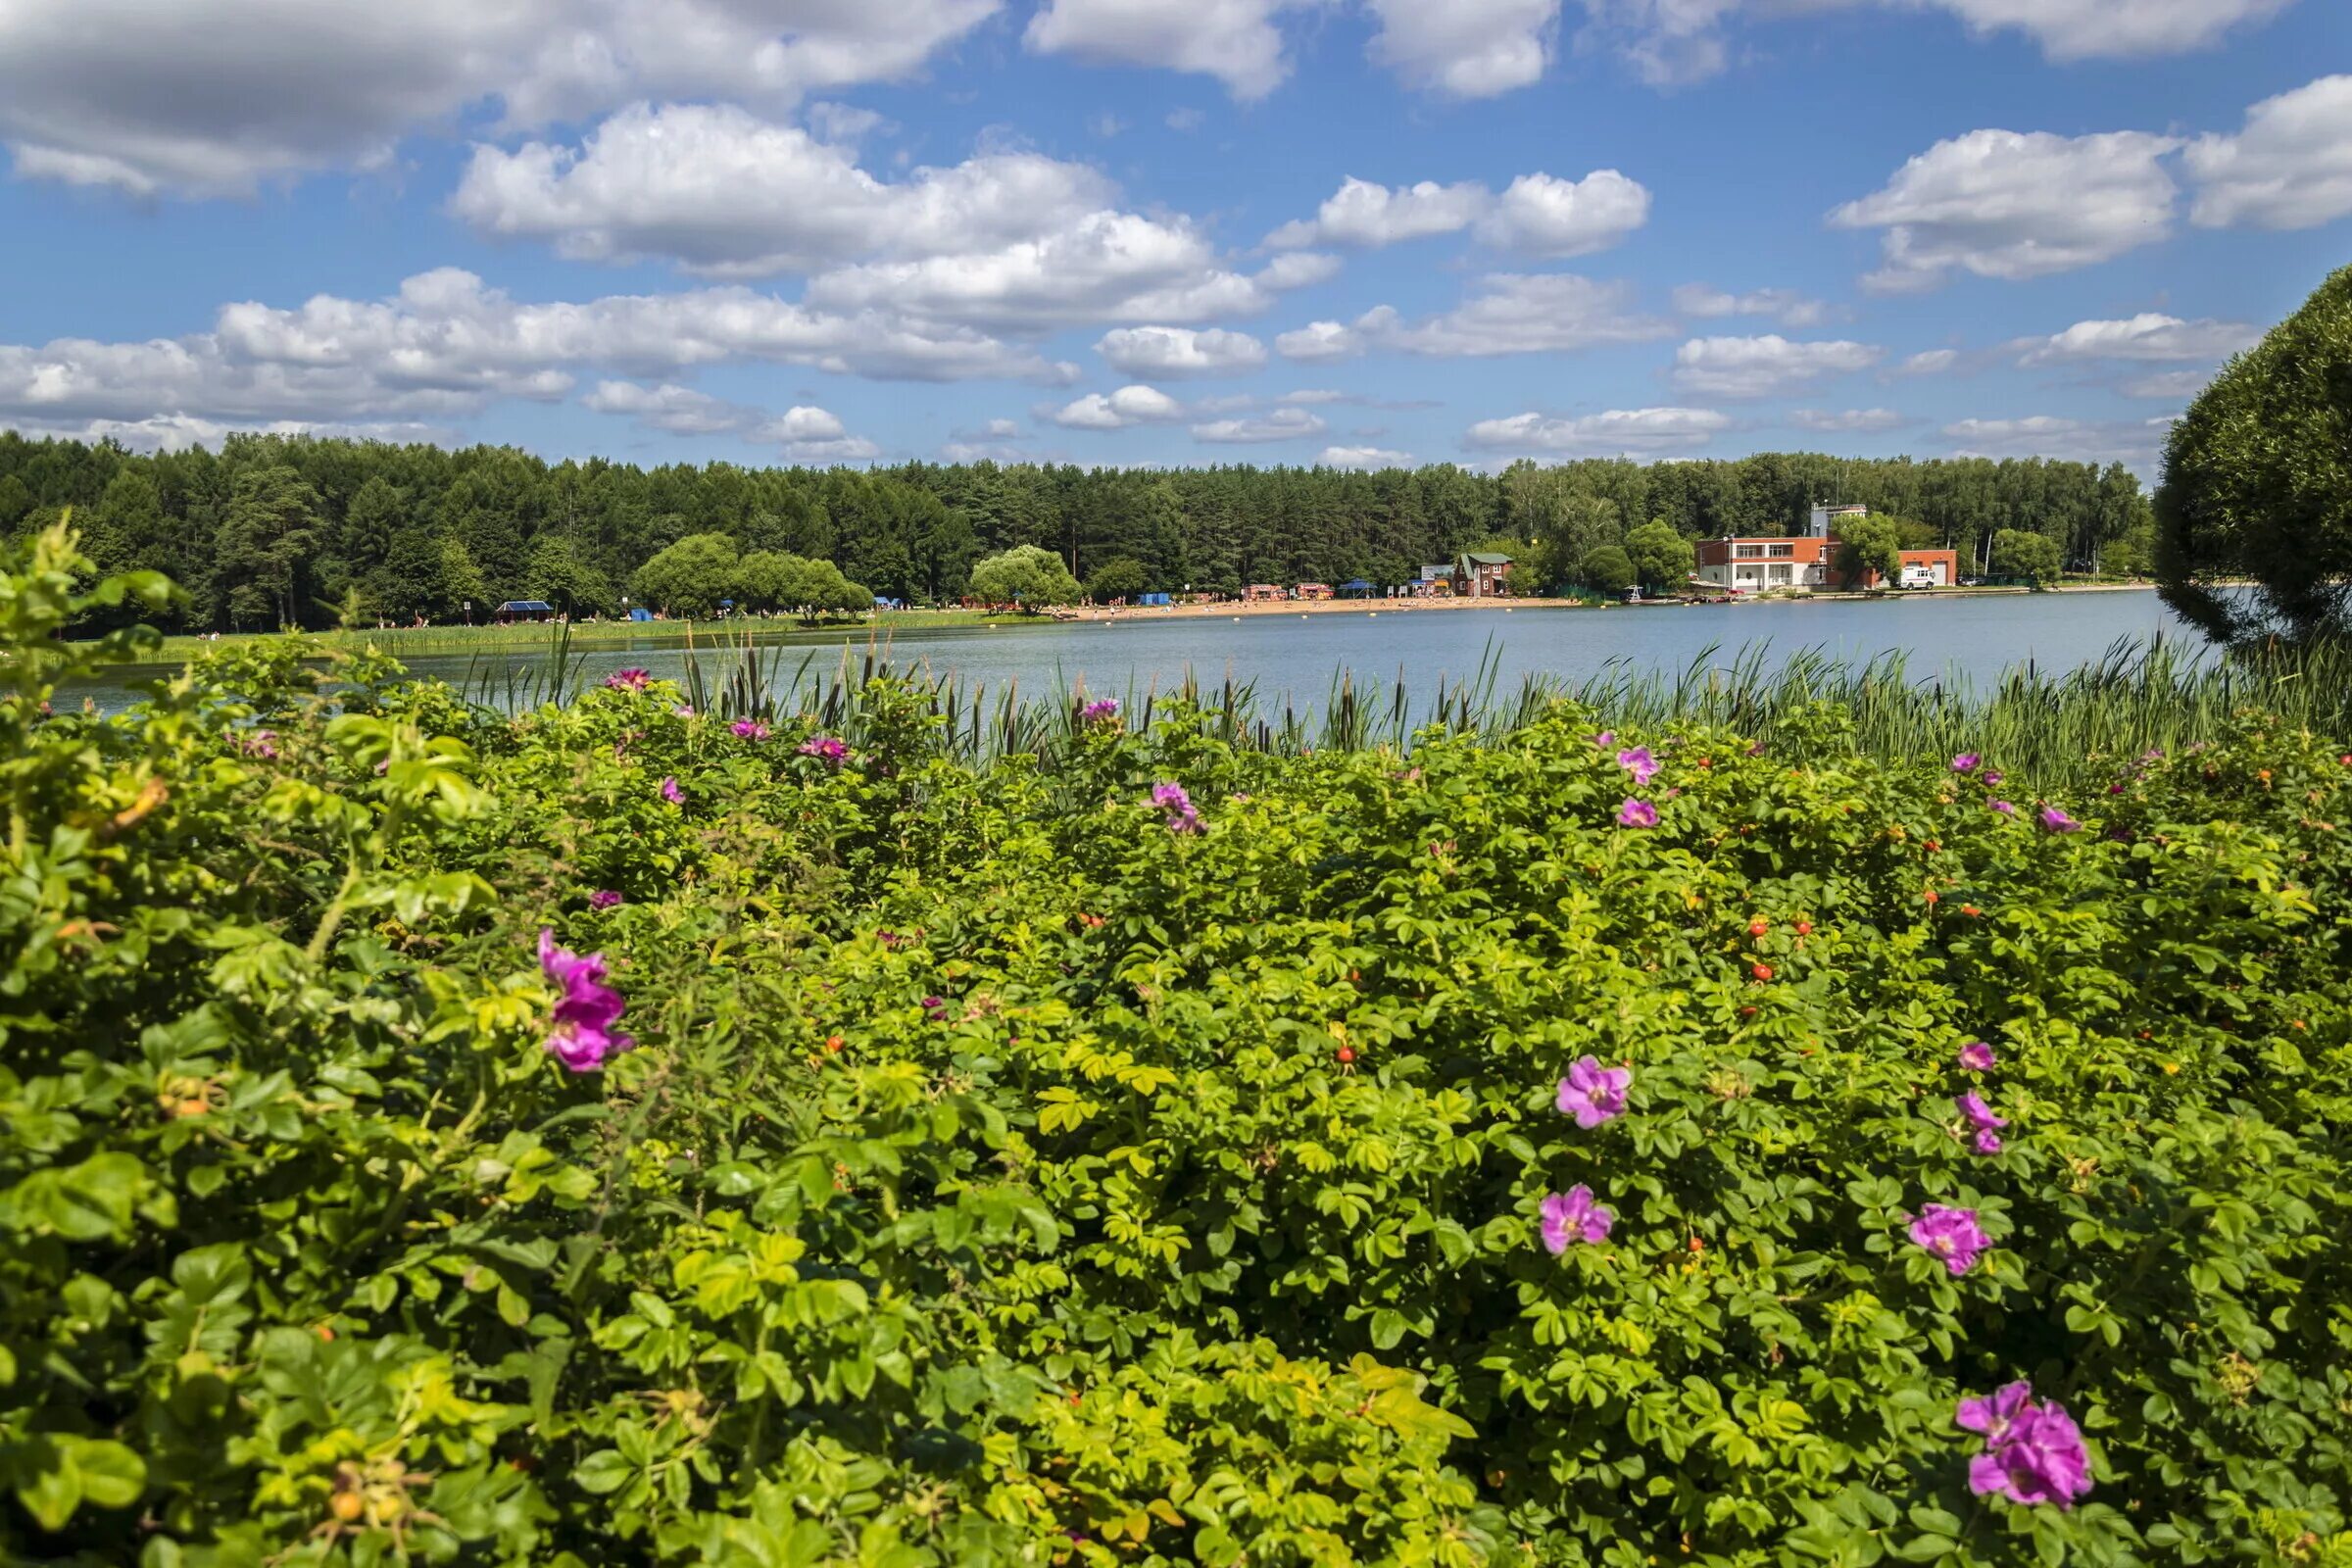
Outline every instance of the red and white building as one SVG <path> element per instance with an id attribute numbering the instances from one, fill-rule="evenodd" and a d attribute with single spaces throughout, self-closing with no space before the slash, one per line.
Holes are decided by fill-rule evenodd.
<path id="1" fill-rule="evenodd" d="M 1696 543 L 1694 581 L 1716 590 L 1733 593 L 1881 586 L 1881 573 L 1866 569 L 1860 581 L 1849 585 L 1838 568 L 1838 555 L 1842 543 L 1836 530 L 1839 522 L 1868 515 L 1864 506 L 1816 507 L 1812 510 L 1808 534 L 1794 537 L 1729 537 Z M 1959 564 L 1955 550 L 1902 550 L 1899 587 L 1908 588 L 1948 587 L 1959 582 Z"/>

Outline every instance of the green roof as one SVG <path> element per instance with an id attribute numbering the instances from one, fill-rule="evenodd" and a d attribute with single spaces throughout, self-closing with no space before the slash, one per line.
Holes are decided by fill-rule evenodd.
<path id="1" fill-rule="evenodd" d="M 1513 558 L 1506 555 L 1492 553 L 1468 553 L 1462 558 L 1466 563 L 1478 565 L 1508 565 L 1513 564 Z"/>

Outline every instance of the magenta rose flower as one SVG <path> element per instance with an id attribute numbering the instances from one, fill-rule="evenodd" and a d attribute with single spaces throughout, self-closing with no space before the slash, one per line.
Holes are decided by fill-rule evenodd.
<path id="1" fill-rule="evenodd" d="M 1951 1276 L 1966 1275 L 1980 1254 L 1992 1245 L 1989 1238 L 1981 1227 L 1975 1210 L 1931 1203 L 1925 1205 L 1908 1229 L 1911 1240 L 1943 1262 Z"/>
<path id="2" fill-rule="evenodd" d="M 603 686 L 608 689 L 640 692 L 646 690 L 653 678 L 650 670 L 640 667 L 629 667 L 614 671 L 604 679 Z"/>
<path id="3" fill-rule="evenodd" d="M 1609 1209 L 1596 1203 L 1589 1186 L 1579 1184 L 1564 1194 L 1547 1195 L 1541 1203 L 1541 1228 L 1544 1244 L 1554 1255 L 1563 1254 L 1571 1244 L 1597 1243 L 1609 1236 L 1615 1216 Z"/>
<path id="4" fill-rule="evenodd" d="M 798 755 L 815 758 L 832 766 L 838 766 L 848 758 L 849 749 L 843 740 L 831 736 L 816 736 L 802 744 L 798 749 Z"/>
<path id="5" fill-rule="evenodd" d="M 1994 1050 L 1988 1043 L 1978 1041 L 1963 1046 L 1958 1054 L 1959 1065 L 1973 1072 L 1990 1071 L 1997 1064 Z"/>
<path id="6" fill-rule="evenodd" d="M 661 797 L 669 804 L 681 804 L 684 798 L 683 792 L 673 775 L 664 778 L 660 787 Z"/>
<path id="7" fill-rule="evenodd" d="M 613 1029 L 625 1008 L 624 999 L 607 983 L 607 961 L 602 954 L 581 956 L 557 946 L 551 930 L 543 928 L 539 942 L 539 956 L 544 975 L 563 989 L 553 1009 L 545 1049 L 568 1070 L 576 1074 L 599 1070 L 609 1057 L 634 1049 L 634 1039 Z"/>
<path id="8" fill-rule="evenodd" d="M 763 741 L 768 738 L 770 731 L 764 723 L 755 719 L 745 718 L 734 721 L 730 726 L 731 732 L 738 737 L 756 742 Z"/>
<path id="9" fill-rule="evenodd" d="M 1651 828 L 1656 826 L 1659 818 L 1655 806 L 1643 800 L 1629 798 L 1622 804 L 1617 817 L 1618 825 L 1639 828 Z"/>
<path id="10" fill-rule="evenodd" d="M 2082 825 L 2058 807 L 2046 805 L 2040 810 L 2038 819 L 2042 827 L 2051 833 L 2064 834 L 2079 831 Z"/>
<path id="11" fill-rule="evenodd" d="M 1616 756 L 1616 762 L 1633 774 L 1637 787 L 1645 787 L 1649 781 L 1659 770 L 1659 765 L 1648 749 L 1643 746 L 1621 751 Z"/>
<path id="12" fill-rule="evenodd" d="M 1961 1400 L 1954 1415 L 1957 1426 L 1984 1437 L 1984 1449 L 1970 1462 L 1970 1489 L 1979 1495 L 2001 1495 L 2021 1504 L 2054 1503 L 2064 1509 L 2090 1491 L 2089 1460 L 2080 1430 L 2061 1404 L 2034 1399 L 2029 1383 L 2020 1380 L 1991 1396 Z"/>
<path id="13" fill-rule="evenodd" d="M 1088 725 L 1107 723 L 1116 719 L 1120 711 L 1120 704 L 1116 698 L 1101 698 L 1084 705 L 1080 710 L 1081 722 Z"/>
<path id="14" fill-rule="evenodd" d="M 2016 808 L 2011 802 L 1996 799 L 1986 803 L 1989 809 L 2004 815 L 2015 815 Z"/>
<path id="15" fill-rule="evenodd" d="M 1951 760 L 1950 766 L 1953 771 L 1961 773 L 1973 772 L 1978 768 L 1982 760 L 1979 754 L 1970 753 L 1957 755 Z"/>
<path id="16" fill-rule="evenodd" d="M 1580 1127 L 1590 1129 L 1603 1124 L 1623 1114 L 1627 1103 L 1627 1091 L 1632 1075 L 1631 1068 L 1607 1068 L 1590 1054 L 1579 1059 L 1558 1083 L 1556 1104 L 1560 1112 L 1573 1115 Z"/>
<path id="17" fill-rule="evenodd" d="M 1186 790 L 1178 783 L 1168 782 L 1156 785 L 1152 793 L 1152 804 L 1163 811 L 1168 831 L 1180 834 L 1198 834 L 1205 829 Z"/>
<path id="18" fill-rule="evenodd" d="M 589 901 L 592 907 L 600 910 L 612 908 L 624 903 L 623 895 L 616 890 L 601 889 L 591 893 Z"/>

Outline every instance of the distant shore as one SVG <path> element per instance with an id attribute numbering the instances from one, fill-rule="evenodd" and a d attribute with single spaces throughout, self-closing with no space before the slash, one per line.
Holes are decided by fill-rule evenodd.
<path id="1" fill-rule="evenodd" d="M 1651 600 L 1633 605 L 1595 604 L 1578 599 L 1518 597 L 1231 602 L 1161 607 L 1083 607 L 1054 616 L 1062 623 L 1170 620 L 1345 613 L 1371 614 L 1447 612 L 1586 609 L 1706 609 L 1755 605 L 1863 603 L 1896 599 L 1943 599 L 2027 594 L 2029 588 L 2004 587 L 1907 590 L 1882 595 L 1828 593 L 1777 595 L 1694 604 L 1669 599 Z M 2047 590 L 2056 593 L 2153 592 L 2152 583 L 2068 585 Z"/>

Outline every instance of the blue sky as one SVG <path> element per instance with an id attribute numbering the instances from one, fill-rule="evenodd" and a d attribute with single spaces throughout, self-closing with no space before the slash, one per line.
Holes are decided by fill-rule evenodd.
<path id="1" fill-rule="evenodd" d="M 0 425 L 159 446 L 270 427 L 517 443 L 550 456 L 827 463 L 986 457 L 1115 464 L 1464 462 L 1789 450 L 2122 459 L 2149 478 L 2165 421 L 2210 370 L 2352 257 L 2352 13 L 2337 0 L 12 0 L 0 9 Z"/>

